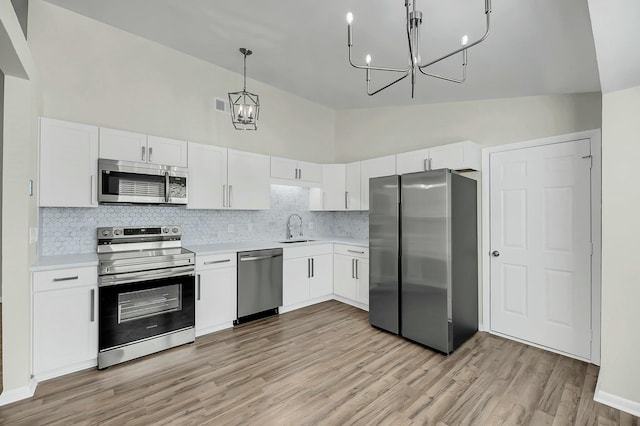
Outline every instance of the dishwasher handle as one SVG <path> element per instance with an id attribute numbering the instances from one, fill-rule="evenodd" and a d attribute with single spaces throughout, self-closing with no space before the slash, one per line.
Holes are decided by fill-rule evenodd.
<path id="1" fill-rule="evenodd" d="M 253 256 L 241 257 L 240 260 L 241 262 L 248 261 L 254 261 L 267 259 L 279 257 L 283 257 L 282 256 L 281 252 L 280 254 L 271 255 L 257 256 Z"/>

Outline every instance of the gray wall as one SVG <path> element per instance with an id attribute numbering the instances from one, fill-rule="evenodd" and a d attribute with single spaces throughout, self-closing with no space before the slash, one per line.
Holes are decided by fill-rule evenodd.
<path id="1" fill-rule="evenodd" d="M 27 35 L 28 13 L 29 0 L 10 0 L 14 8 L 23 32 L 26 39 Z"/>

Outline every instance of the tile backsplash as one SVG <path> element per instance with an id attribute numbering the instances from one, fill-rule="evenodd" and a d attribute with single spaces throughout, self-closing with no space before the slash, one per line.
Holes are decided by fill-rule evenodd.
<path id="1" fill-rule="evenodd" d="M 340 236 L 356 238 L 368 238 L 368 212 L 308 212 L 309 198 L 309 189 L 289 186 L 271 185 L 271 210 L 265 211 L 190 210 L 183 207 L 151 206 L 105 206 L 101 205 L 96 208 L 40 208 L 40 255 L 60 255 L 96 252 L 96 228 L 106 226 L 143 226 L 173 224 L 181 225 L 183 229 L 183 244 L 188 245 L 257 240 L 280 240 L 286 238 L 286 222 L 290 214 L 297 213 L 303 218 L 303 234 L 308 237 L 331 236 Z"/>

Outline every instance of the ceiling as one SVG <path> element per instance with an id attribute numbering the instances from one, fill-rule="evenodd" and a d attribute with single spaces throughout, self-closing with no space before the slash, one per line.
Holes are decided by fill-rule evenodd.
<path id="1" fill-rule="evenodd" d="M 600 86 L 587 0 L 492 0 L 491 32 L 487 40 L 469 51 L 468 79 L 464 84 L 449 83 L 421 75 L 417 77 L 415 98 L 411 99 L 409 78 L 373 97 L 366 96 L 365 71 L 351 68 L 347 60 L 346 12 L 354 13 L 354 61 L 362 63 L 366 53 L 372 54 L 374 66 L 406 67 L 408 54 L 405 29 L 405 10 L 403 0 L 325 0 L 321 1 L 265 0 L 222 1 L 192 0 L 47 0 L 50 2 L 236 72 L 242 73 L 242 56 L 237 50 L 246 46 L 254 51 L 247 64 L 248 77 L 335 109 L 360 108 L 537 95 L 599 91 Z M 484 0 L 417 1 L 418 9 L 423 12 L 421 55 L 424 60 L 438 57 L 459 46 L 461 36 L 467 34 L 472 42 L 484 33 Z M 459 55 L 432 68 L 433 72 L 459 77 L 461 60 Z M 388 83 L 396 73 L 373 72 L 372 87 Z"/>

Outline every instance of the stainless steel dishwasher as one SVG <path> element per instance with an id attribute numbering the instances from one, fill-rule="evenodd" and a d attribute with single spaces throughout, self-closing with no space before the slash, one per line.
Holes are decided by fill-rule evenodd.
<path id="1" fill-rule="evenodd" d="M 282 248 L 262 250 L 238 252 L 237 257 L 237 320 L 233 322 L 236 325 L 270 315 L 278 314 L 278 308 L 282 305 L 283 295 L 282 285 L 283 275 L 282 271 L 283 253 Z"/>

